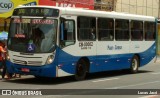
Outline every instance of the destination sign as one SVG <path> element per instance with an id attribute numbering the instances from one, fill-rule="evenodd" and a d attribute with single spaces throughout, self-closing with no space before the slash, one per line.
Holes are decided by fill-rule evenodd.
<path id="1" fill-rule="evenodd" d="M 54 22 L 54 20 L 48 19 L 31 19 L 33 20 L 29 19 L 24 19 L 14 18 L 13 23 L 26 23 L 39 24 L 53 24 Z"/>
<path id="2" fill-rule="evenodd" d="M 44 8 L 18 8 L 14 10 L 13 15 L 16 16 L 32 16 L 47 17 L 58 17 L 59 15 L 59 10 L 58 9 Z"/>

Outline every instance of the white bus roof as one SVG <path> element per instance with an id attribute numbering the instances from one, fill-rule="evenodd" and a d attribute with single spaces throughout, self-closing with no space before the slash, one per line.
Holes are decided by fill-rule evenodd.
<path id="1" fill-rule="evenodd" d="M 62 7 L 46 6 L 18 6 L 20 7 L 16 7 L 19 8 L 38 7 L 51 8 L 55 8 L 60 10 L 60 14 L 63 15 L 63 14 L 68 15 L 82 16 L 86 16 L 99 17 L 109 18 L 122 19 L 136 20 L 145 21 L 155 21 L 155 17 L 149 16 L 140 15 L 130 14 L 123 13 L 117 12 L 109 12 L 103 11 L 89 10 L 81 8 L 76 8 L 66 7 Z"/>

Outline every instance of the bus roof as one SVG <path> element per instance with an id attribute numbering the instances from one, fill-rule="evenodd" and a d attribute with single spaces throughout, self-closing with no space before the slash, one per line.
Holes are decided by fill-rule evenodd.
<path id="1" fill-rule="evenodd" d="M 108 18 L 123 19 L 135 20 L 144 21 L 155 21 L 155 17 L 151 16 L 138 15 L 125 13 L 115 12 L 109 12 L 103 11 L 91 10 L 80 8 L 63 7 L 48 6 L 20 6 L 16 8 L 24 8 L 33 7 L 31 8 L 36 7 L 52 8 L 58 9 L 60 10 L 60 14 L 63 15 L 69 15 L 84 16 L 97 17 Z"/>

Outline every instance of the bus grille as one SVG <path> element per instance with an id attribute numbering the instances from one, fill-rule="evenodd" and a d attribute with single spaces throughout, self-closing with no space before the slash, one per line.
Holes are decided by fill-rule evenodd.
<path id="1" fill-rule="evenodd" d="M 28 65 L 35 65 L 39 66 L 42 65 L 42 61 L 26 61 L 13 59 L 13 61 L 15 64 Z"/>

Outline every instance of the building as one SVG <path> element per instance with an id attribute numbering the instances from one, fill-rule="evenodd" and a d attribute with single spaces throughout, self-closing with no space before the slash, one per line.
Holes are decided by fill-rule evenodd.
<path id="1" fill-rule="evenodd" d="M 158 17 L 159 1 L 160 0 L 117 0 L 116 5 L 116 11 L 119 12 L 124 12 L 134 14 L 142 15 L 151 16 Z"/>
<path id="2" fill-rule="evenodd" d="M 39 5 L 47 5 L 52 6 L 67 7 L 71 7 L 82 8 L 86 8 L 92 10 L 94 10 L 94 0 L 39 0 Z"/>
<path id="3" fill-rule="evenodd" d="M 0 0 L 0 5 L 1 3 L 0 10 L 0 32 L 4 30 L 8 30 L 9 25 L 9 21 L 10 21 L 8 17 L 10 17 L 12 15 L 13 9 L 20 5 L 27 5 L 25 6 L 33 5 L 37 5 L 38 4 L 38 0 Z"/>
<path id="4" fill-rule="evenodd" d="M 116 10 L 115 9 L 116 0 L 95 0 L 94 9 L 97 10 L 110 11 Z"/>
<path id="5" fill-rule="evenodd" d="M 142 15 L 151 16 L 158 17 L 159 5 L 159 0 L 95 0 L 95 5 L 94 3 L 95 10 L 99 10 L 112 11 L 121 12 L 135 14 Z"/>

